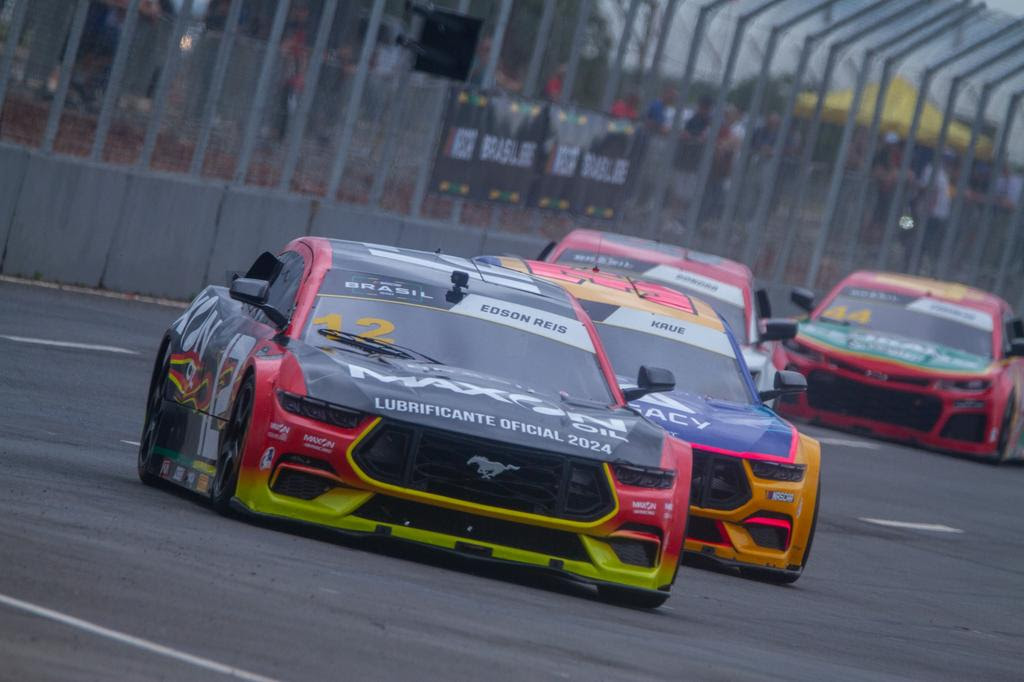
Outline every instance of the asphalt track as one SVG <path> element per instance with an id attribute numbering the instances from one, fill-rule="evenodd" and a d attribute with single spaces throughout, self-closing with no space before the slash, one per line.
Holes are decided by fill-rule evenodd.
<path id="1" fill-rule="evenodd" d="M 548 578 L 475 567 L 422 552 L 297 535 L 219 517 L 195 498 L 145 487 L 136 479 L 134 441 L 138 440 L 148 375 L 160 331 L 178 314 L 174 308 L 0 282 L 0 680 L 261 679 L 672 679 L 1020 679 L 1024 674 L 1024 467 L 995 467 L 809 427 L 824 440 L 823 501 L 812 561 L 800 582 L 782 588 L 696 567 L 683 567 L 668 605 L 654 612 L 627 609 L 598 602 L 589 589 Z M 862 518 L 941 525 L 961 532 L 882 526 Z M 113 346 L 138 353 L 43 345 L 40 341 Z"/>

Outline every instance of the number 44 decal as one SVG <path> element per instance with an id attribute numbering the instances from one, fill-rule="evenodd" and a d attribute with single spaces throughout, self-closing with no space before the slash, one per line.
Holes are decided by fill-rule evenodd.
<path id="1" fill-rule="evenodd" d="M 871 318 L 871 310 L 867 308 L 856 310 L 849 310 L 847 306 L 843 305 L 838 305 L 830 308 L 822 313 L 822 317 L 826 319 L 855 322 L 864 325 L 869 323 Z"/>
<path id="2" fill-rule="evenodd" d="M 356 320 L 357 326 L 366 328 L 365 331 L 357 332 L 358 337 L 372 338 L 385 343 L 394 343 L 394 339 L 386 336 L 395 330 L 395 326 L 392 322 L 380 318 L 368 317 L 363 317 Z M 342 315 L 337 313 L 331 313 L 321 317 L 314 318 L 313 324 L 325 326 L 328 330 L 337 331 L 342 331 Z"/>

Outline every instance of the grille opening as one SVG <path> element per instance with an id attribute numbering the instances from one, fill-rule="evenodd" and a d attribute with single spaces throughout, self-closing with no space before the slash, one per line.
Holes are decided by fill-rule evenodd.
<path id="1" fill-rule="evenodd" d="M 830 356 L 827 360 L 839 368 L 849 372 L 868 377 L 872 377 L 872 371 L 843 361 Z M 929 386 L 932 380 L 904 375 L 886 375 L 885 381 L 903 383 L 911 385 L 922 386 Z"/>
<path id="2" fill-rule="evenodd" d="M 933 429 L 942 411 L 942 403 L 939 398 L 921 393 L 902 391 L 868 385 L 842 377 L 834 373 L 815 369 L 808 377 L 807 401 L 812 408 L 892 424 L 926 432 Z"/>
<path id="3" fill-rule="evenodd" d="M 986 414 L 953 414 L 946 422 L 941 431 L 941 437 L 970 442 L 981 443 L 985 441 L 986 419 Z"/>
<path id="4" fill-rule="evenodd" d="M 279 471 L 271 489 L 275 493 L 305 500 L 311 500 L 338 486 L 335 482 L 320 476 L 284 467 L 279 469 Z"/>
<path id="5" fill-rule="evenodd" d="M 623 531 L 628 531 L 644 533 L 657 537 L 661 541 L 663 540 L 662 529 L 658 527 L 649 525 L 632 522 L 628 522 L 619 526 L 618 530 Z"/>
<path id="6" fill-rule="evenodd" d="M 713 520 L 691 514 L 689 518 L 687 529 L 687 538 L 695 541 L 721 545 L 730 545 L 728 539 L 724 537 L 717 522 Z"/>
<path id="7" fill-rule="evenodd" d="M 755 517 L 749 518 L 742 523 L 757 545 L 771 549 L 784 550 L 788 547 L 792 526 L 791 520 L 787 517 L 781 515 L 762 513 Z"/>
<path id="8" fill-rule="evenodd" d="M 724 510 L 736 509 L 746 503 L 751 496 L 748 480 L 740 459 L 728 456 L 720 456 L 694 449 L 691 485 L 690 504 L 697 507 Z"/>
<path id="9" fill-rule="evenodd" d="M 629 565 L 644 567 L 653 567 L 657 559 L 658 547 L 656 543 L 626 538 L 609 538 L 605 541 L 610 545 L 621 563 Z"/>
<path id="10" fill-rule="evenodd" d="M 430 531 L 463 538 L 470 542 L 475 541 L 510 547 L 575 561 L 589 561 L 589 557 L 578 535 L 574 533 L 507 521 L 433 506 L 380 494 L 377 494 L 354 512 L 354 516 L 378 522 Z"/>
<path id="11" fill-rule="evenodd" d="M 591 520 L 599 518 L 612 510 L 614 502 L 607 475 L 601 462 L 568 457 L 425 429 L 386 424 L 355 450 L 353 455 L 357 465 L 372 478 L 405 488 L 494 507 L 575 520 Z"/>
<path id="12" fill-rule="evenodd" d="M 286 463 L 290 463 L 302 466 L 322 470 L 334 474 L 336 473 L 330 463 L 322 459 L 307 456 L 291 454 L 286 454 L 281 457 L 278 465 Z"/>

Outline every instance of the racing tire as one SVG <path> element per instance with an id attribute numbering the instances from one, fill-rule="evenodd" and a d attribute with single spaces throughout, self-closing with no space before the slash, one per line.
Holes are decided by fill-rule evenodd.
<path id="1" fill-rule="evenodd" d="M 249 375 L 244 379 L 233 404 L 230 419 L 222 434 L 214 480 L 211 487 L 211 504 L 218 513 L 227 516 L 231 514 L 231 501 L 236 491 L 241 461 L 252 413 L 254 390 L 254 379 Z"/>
<path id="2" fill-rule="evenodd" d="M 170 355 L 168 346 L 164 344 L 155 364 L 148 394 L 143 429 L 140 439 L 137 461 L 137 470 L 140 480 L 147 485 L 155 486 L 161 483 L 157 467 L 159 458 L 155 456 L 154 451 L 163 413 L 163 396 L 169 370 Z"/>
<path id="3" fill-rule="evenodd" d="M 778 585 L 792 584 L 800 578 L 804 569 L 808 563 L 815 535 L 821 499 L 821 484 L 819 479 L 814 512 L 812 516 L 812 525 L 808 538 L 807 546 L 804 552 L 802 563 L 796 571 L 784 571 L 765 568 L 745 567 L 740 569 L 742 575 L 747 578 Z"/>
<path id="4" fill-rule="evenodd" d="M 998 445 L 995 454 L 995 463 L 999 464 L 1008 461 L 1012 452 L 1008 451 L 1010 447 L 1011 428 L 1012 422 L 1015 397 L 1011 395 L 1007 403 L 1001 425 L 999 435 Z"/>
<path id="5" fill-rule="evenodd" d="M 669 592 L 645 590 L 613 585 L 598 585 L 598 593 L 601 599 L 609 603 L 632 608 L 647 609 L 653 609 L 662 605 L 670 596 Z"/>

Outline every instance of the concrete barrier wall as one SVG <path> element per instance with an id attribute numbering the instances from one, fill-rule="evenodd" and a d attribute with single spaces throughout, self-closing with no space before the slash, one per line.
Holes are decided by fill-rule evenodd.
<path id="1" fill-rule="evenodd" d="M 312 235 L 381 243 L 464 256 L 486 253 L 534 257 L 547 242 L 541 237 L 496 232 L 372 211 L 362 207 L 322 203 L 319 199 L 262 188 L 237 187 L 175 175 L 139 171 L 65 157 L 43 155 L 16 146 L 0 145 L 0 273 L 186 300 L 208 283 L 224 283 L 227 271 L 245 270 L 262 250 L 276 251 L 295 236 Z"/>

